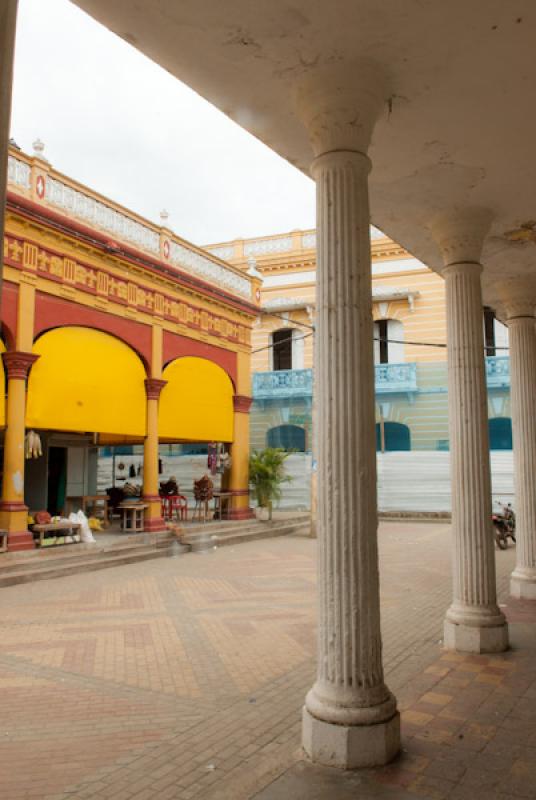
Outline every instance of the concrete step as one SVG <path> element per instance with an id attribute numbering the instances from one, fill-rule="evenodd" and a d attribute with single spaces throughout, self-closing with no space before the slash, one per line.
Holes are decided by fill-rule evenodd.
<path id="1" fill-rule="evenodd" d="M 176 538 L 168 532 L 162 535 L 158 534 L 146 535 L 125 537 L 126 541 L 102 544 L 97 541 L 95 544 L 82 544 L 50 546 L 21 554 L 8 554 L 0 559 L 0 575 L 27 569 L 37 569 L 59 565 L 63 565 L 80 560 L 88 561 L 101 558 L 105 555 L 110 556 L 132 553 L 168 546 Z"/>
<path id="2" fill-rule="evenodd" d="M 279 521 L 267 522 L 257 522 L 232 527 L 226 530 L 214 530 L 211 526 L 206 532 L 184 533 L 180 540 L 182 544 L 188 545 L 193 552 L 197 552 L 218 547 L 229 546 L 251 541 L 288 535 L 308 535 L 310 524 L 309 515 L 299 515 L 299 517 Z"/>
<path id="3" fill-rule="evenodd" d="M 109 568 L 177 554 L 181 552 L 187 552 L 187 548 L 182 547 L 172 535 L 168 540 L 156 542 L 152 544 L 130 545 L 92 552 L 79 552 L 70 557 L 60 557 L 48 559 L 28 559 L 15 565 L 8 565 L 0 567 L 0 587 L 66 576 Z"/>

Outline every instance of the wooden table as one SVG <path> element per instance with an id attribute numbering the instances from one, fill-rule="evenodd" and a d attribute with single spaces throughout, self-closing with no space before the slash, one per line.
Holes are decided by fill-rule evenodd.
<path id="1" fill-rule="evenodd" d="M 58 538 L 69 536 L 73 537 L 78 536 L 78 541 L 80 541 L 80 533 L 81 523 L 63 522 L 55 522 L 43 524 L 37 524 L 33 525 L 32 531 L 34 539 L 38 538 L 38 546 L 43 546 L 44 539 L 54 537 L 56 546 L 58 543 Z"/>
<path id="2" fill-rule="evenodd" d="M 224 502 L 228 511 L 229 504 L 233 496 L 233 492 L 227 491 L 213 491 L 214 505 L 214 519 L 222 519 L 223 506 Z"/>
<path id="3" fill-rule="evenodd" d="M 77 511 L 76 504 L 88 516 L 96 516 L 97 509 L 102 510 L 103 514 L 103 524 L 105 527 L 109 525 L 109 509 L 108 505 L 110 498 L 107 494 L 95 495 L 71 496 L 66 498 L 66 517 L 73 510 Z M 88 507 L 93 510 L 93 514 L 88 514 Z"/>
<path id="4" fill-rule="evenodd" d="M 122 511 L 121 530 L 125 532 L 142 532 L 144 529 L 144 510 L 148 507 L 146 504 L 133 502 L 123 502 L 117 507 Z"/>

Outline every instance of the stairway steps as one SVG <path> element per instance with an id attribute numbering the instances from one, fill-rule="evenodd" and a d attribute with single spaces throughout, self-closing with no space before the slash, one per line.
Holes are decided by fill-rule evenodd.
<path id="1" fill-rule="evenodd" d="M 251 526 L 247 528 L 217 533 L 207 532 L 205 536 L 199 535 L 194 537 L 182 536 L 180 542 L 189 546 L 193 552 L 197 552 L 209 549 L 240 544 L 246 542 L 289 535 L 303 535 L 308 533 L 310 528 L 310 522 L 308 518 L 304 520 L 289 520 L 271 525 L 267 523 L 258 523 L 255 527 Z"/>
<path id="2" fill-rule="evenodd" d="M 93 546 L 89 545 L 82 550 L 76 549 L 61 553 L 62 545 L 58 546 L 58 553 L 54 552 L 56 548 L 50 547 L 43 550 L 35 551 L 27 556 L 13 561 L 6 559 L 0 560 L 0 576 L 13 572 L 29 570 L 37 570 L 59 565 L 67 566 L 68 564 L 83 560 L 88 562 L 105 557 L 111 557 L 133 553 L 151 551 L 156 548 L 166 547 L 175 540 L 171 534 L 165 539 L 159 539 L 151 542 L 143 541 L 133 541 Z"/>
<path id="3" fill-rule="evenodd" d="M 155 548 L 143 552 L 129 553 L 96 559 L 80 559 L 76 562 L 63 565 L 52 565 L 38 569 L 15 572 L 4 575 L 2 570 L 0 577 L 0 587 L 9 586 L 24 583 L 61 577 L 120 566 L 168 556 L 172 554 L 173 548 L 171 541 L 168 547 Z"/>

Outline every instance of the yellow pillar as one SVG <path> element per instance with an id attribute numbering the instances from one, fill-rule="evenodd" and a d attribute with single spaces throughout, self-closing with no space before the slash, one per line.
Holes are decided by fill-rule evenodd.
<path id="1" fill-rule="evenodd" d="M 27 517 L 28 509 L 24 503 L 24 480 L 25 458 L 24 446 L 25 432 L 26 381 L 29 370 L 38 356 L 27 352 L 13 351 L 2 355 L 8 378 L 6 421 L 6 428 L 4 442 L 4 452 L 2 494 L 0 505 L 0 528 L 8 531 L 8 549 L 11 551 L 33 549 L 34 545 L 32 536 L 27 528 Z"/>
<path id="2" fill-rule="evenodd" d="M 248 519 L 254 517 L 254 513 L 249 504 L 249 457 L 250 447 L 249 424 L 249 415 L 252 399 L 250 395 L 251 379 L 251 359 L 249 353 L 238 353 L 236 393 L 234 397 L 234 433 L 231 454 L 232 458 L 229 481 L 229 491 L 233 492 L 232 504 L 225 517 L 231 519 Z"/>
<path id="3" fill-rule="evenodd" d="M 164 531 L 166 526 L 161 514 L 161 503 L 158 490 L 158 483 L 159 475 L 158 471 L 159 449 L 158 426 L 158 409 L 160 393 L 167 381 L 161 379 L 162 369 L 162 350 L 163 332 L 161 326 L 155 325 L 152 329 L 151 377 L 145 380 L 147 399 L 147 432 L 144 445 L 143 488 L 143 499 L 148 507 L 145 513 L 145 530 L 149 532 Z"/>

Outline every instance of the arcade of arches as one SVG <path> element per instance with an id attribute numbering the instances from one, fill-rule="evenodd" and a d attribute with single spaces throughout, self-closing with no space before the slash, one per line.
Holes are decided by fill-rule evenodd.
<path id="1" fill-rule="evenodd" d="M 255 281 L 228 267 L 228 276 L 216 259 L 204 266 L 241 290 L 214 289 L 214 285 L 164 264 L 174 236 L 165 229 L 153 231 L 161 241 L 161 260 L 114 242 L 113 254 L 101 231 L 83 229 L 68 214 L 60 215 L 35 193 L 35 180 L 26 189 L 9 192 L 4 243 L 4 274 L 1 354 L 7 383 L 6 402 L 0 392 L 0 424 L 4 431 L 2 498 L 0 504 L 0 527 L 8 531 L 8 550 L 32 549 L 33 539 L 27 528 L 28 509 L 46 508 L 51 488 L 48 471 L 53 469 L 53 456 L 60 446 L 75 451 L 74 462 L 88 464 L 96 455 L 96 446 L 144 444 L 143 497 L 146 506 L 145 531 L 164 530 L 158 491 L 158 443 L 221 442 L 230 446 L 233 455 L 228 487 L 233 496 L 227 516 L 238 519 L 250 516 L 248 484 L 251 326 L 256 315 Z M 45 457 L 25 462 L 24 445 L 26 429 L 36 430 L 43 438 Z M 25 161 L 31 174 L 45 168 L 36 157 Z M 91 494 L 88 468 L 77 495 Z M 211 258 L 199 255 L 192 246 L 189 258 Z"/>

